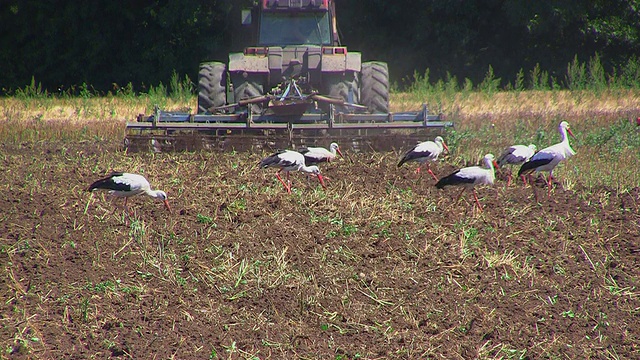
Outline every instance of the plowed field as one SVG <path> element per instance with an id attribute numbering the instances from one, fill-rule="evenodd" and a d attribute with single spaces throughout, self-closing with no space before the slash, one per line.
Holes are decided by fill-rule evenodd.
<path id="1" fill-rule="evenodd" d="M 622 192 L 605 188 L 586 189 L 581 183 L 558 180 L 549 198 L 543 180 L 537 181 L 539 204 L 519 180 L 507 189 L 502 175 L 494 186 L 477 189 L 485 211 L 473 210 L 471 193 L 455 205 L 456 189 L 437 190 L 426 172 L 418 176 L 413 165 L 395 167 L 400 153 L 357 154 L 321 167 L 328 180 L 326 192 L 300 174 L 292 173 L 294 193 L 288 195 L 274 177 L 274 169 L 260 170 L 256 165 L 266 153 L 223 154 L 204 152 L 165 154 L 125 153 L 117 142 L 96 140 L 79 143 L 53 142 L 0 146 L 0 203 L 0 358 L 77 359 L 100 358 L 171 359 L 372 359 L 376 358 L 509 359 L 640 359 L 640 188 Z M 103 194 L 85 192 L 88 184 L 113 170 L 143 173 L 155 187 L 168 192 L 172 213 L 150 198 L 140 197 L 128 201 L 135 215 L 127 217 L 120 203 Z M 446 158 L 431 167 L 439 178 L 456 169 Z"/>

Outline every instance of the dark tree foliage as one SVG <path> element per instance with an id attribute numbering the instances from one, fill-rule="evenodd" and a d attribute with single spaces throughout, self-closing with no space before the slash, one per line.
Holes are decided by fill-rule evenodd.
<path id="1" fill-rule="evenodd" d="M 448 73 L 460 79 L 470 78 L 475 84 L 482 80 L 490 64 L 497 76 L 506 81 L 512 81 L 520 69 L 529 70 L 538 65 L 560 80 L 570 61 L 576 56 L 583 62 L 598 53 L 606 66 L 615 66 L 625 62 L 640 51 L 640 0 L 624 0 L 577 1 L 573 0 L 479 0 L 475 1 L 455 0 L 428 0 L 424 1 L 402 0 L 370 0 L 365 7 L 360 2 L 339 2 L 343 40 L 351 46 L 365 50 L 366 57 L 379 58 L 388 61 L 392 77 L 403 78 L 415 71 L 422 73 L 428 67 L 432 78 L 445 78 Z"/>
<path id="2" fill-rule="evenodd" d="M 3 70 L 0 74 L 0 86 L 8 91 L 29 83 L 32 76 L 51 92 L 85 83 L 101 91 L 110 91 L 116 83 L 120 86 L 132 83 L 136 89 L 142 89 L 150 84 L 167 83 L 173 72 L 195 76 L 200 61 L 215 55 L 223 56 L 229 45 L 224 36 L 227 26 L 232 22 L 228 18 L 232 1 L 187 0 L 183 1 L 139 1 L 107 0 L 79 1 L 13 1 L 8 7 L 0 6 L 0 46 L 3 50 L 0 56 Z"/>
<path id="3" fill-rule="evenodd" d="M 481 81 L 490 64 L 503 83 L 512 82 L 519 70 L 527 71 L 538 65 L 560 81 L 568 65 L 575 57 L 584 62 L 597 53 L 605 67 L 619 66 L 638 54 L 640 47 L 640 0 L 475 0 L 379 0 L 357 1 L 337 0 L 338 21 L 342 42 L 351 49 L 362 52 L 364 60 L 381 60 L 389 63 L 392 80 L 401 84 L 415 72 L 422 74 L 428 67 L 432 79 L 454 76 L 460 80 L 468 78 L 477 83 Z M 105 0 L 84 1 L 52 0 L 7 0 L 0 8 L 0 86 L 5 94 L 29 84 L 32 76 L 50 92 L 86 84 L 103 93 L 131 82 L 135 90 L 144 91 L 148 85 L 167 84 L 173 72 L 196 79 L 199 62 L 207 60 L 225 61 L 229 51 L 236 51 L 251 41 L 250 35 L 239 28 L 240 8 L 256 1 L 248 0 L 183 0 L 179 1 Z"/>

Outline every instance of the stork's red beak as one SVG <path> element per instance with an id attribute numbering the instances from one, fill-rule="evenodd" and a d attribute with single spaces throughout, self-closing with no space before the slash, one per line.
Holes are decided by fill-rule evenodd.
<path id="1" fill-rule="evenodd" d="M 449 153 L 449 149 L 445 142 L 443 141 L 442 140 L 442 144 L 444 148 L 447 152 L 448 153 Z"/>
<path id="2" fill-rule="evenodd" d="M 492 161 L 495 168 L 495 169 L 499 169 L 499 166 L 496 160 L 494 160 Z"/>
<path id="3" fill-rule="evenodd" d="M 576 138 L 570 128 L 567 128 L 567 131 L 569 135 L 575 139 L 576 139 Z"/>
<path id="4" fill-rule="evenodd" d="M 340 149 L 338 148 L 336 148 L 337 153 L 343 158 L 344 158 L 344 157 Z"/>
<path id="5" fill-rule="evenodd" d="M 171 210 L 168 200 L 165 200 L 163 201 L 166 208 L 170 213 L 171 211 Z"/>
<path id="6" fill-rule="evenodd" d="M 324 182 L 323 176 L 321 174 L 317 174 L 318 179 L 320 183 L 324 190 L 325 188 L 326 190 L 326 186 Z"/>

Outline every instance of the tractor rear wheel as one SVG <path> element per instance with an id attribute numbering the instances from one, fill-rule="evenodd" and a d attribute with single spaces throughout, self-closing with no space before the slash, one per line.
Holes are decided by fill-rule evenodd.
<path id="1" fill-rule="evenodd" d="M 345 73 L 323 73 L 323 93 L 333 98 L 339 99 L 347 103 L 359 104 L 360 94 L 357 74 L 353 72 L 347 72 Z M 341 112 L 348 112 L 349 108 L 348 106 L 336 106 L 336 109 Z"/>
<path id="2" fill-rule="evenodd" d="M 361 104 L 367 107 L 373 113 L 389 113 L 389 76 L 387 63 L 383 62 L 366 62 L 362 64 L 361 81 Z"/>
<path id="3" fill-rule="evenodd" d="M 226 104 L 226 84 L 227 82 L 226 67 L 225 63 L 215 62 L 200 63 L 198 78 L 198 113 L 208 113 L 212 107 L 218 107 Z"/>
<path id="4" fill-rule="evenodd" d="M 249 75 L 239 74 L 232 77 L 234 89 L 234 95 L 236 103 L 242 100 L 258 97 L 264 95 L 264 88 L 260 75 Z M 250 111 L 254 114 L 261 114 L 264 105 L 261 103 L 248 104 Z"/>

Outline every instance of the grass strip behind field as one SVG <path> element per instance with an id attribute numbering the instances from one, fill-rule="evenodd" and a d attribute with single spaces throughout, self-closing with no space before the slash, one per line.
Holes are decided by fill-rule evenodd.
<path id="1" fill-rule="evenodd" d="M 452 151 L 448 161 L 461 166 L 476 162 L 486 153 L 497 155 L 508 145 L 534 143 L 541 149 L 559 141 L 557 126 L 561 120 L 569 121 L 577 139 L 571 141 L 577 155 L 557 170 L 556 174 L 566 188 L 580 182 L 588 187 L 607 186 L 620 190 L 636 187 L 640 184 L 640 172 L 637 165 L 640 159 L 640 130 L 635 121 L 640 112 L 639 106 L 640 91 L 625 89 L 598 91 L 506 91 L 494 93 L 458 91 L 454 93 L 417 91 L 392 94 L 391 111 L 416 110 L 425 102 L 432 112 L 442 112 L 456 127 L 447 131 L 445 138 Z M 110 141 L 121 144 L 126 121 L 132 121 L 140 114 L 151 114 L 156 104 L 167 110 L 177 110 L 193 112 L 196 106 L 196 97 L 181 101 L 147 95 L 143 96 L 71 97 L 58 98 L 54 97 L 0 98 L 0 142 L 16 144 L 55 140 L 70 141 Z"/>

